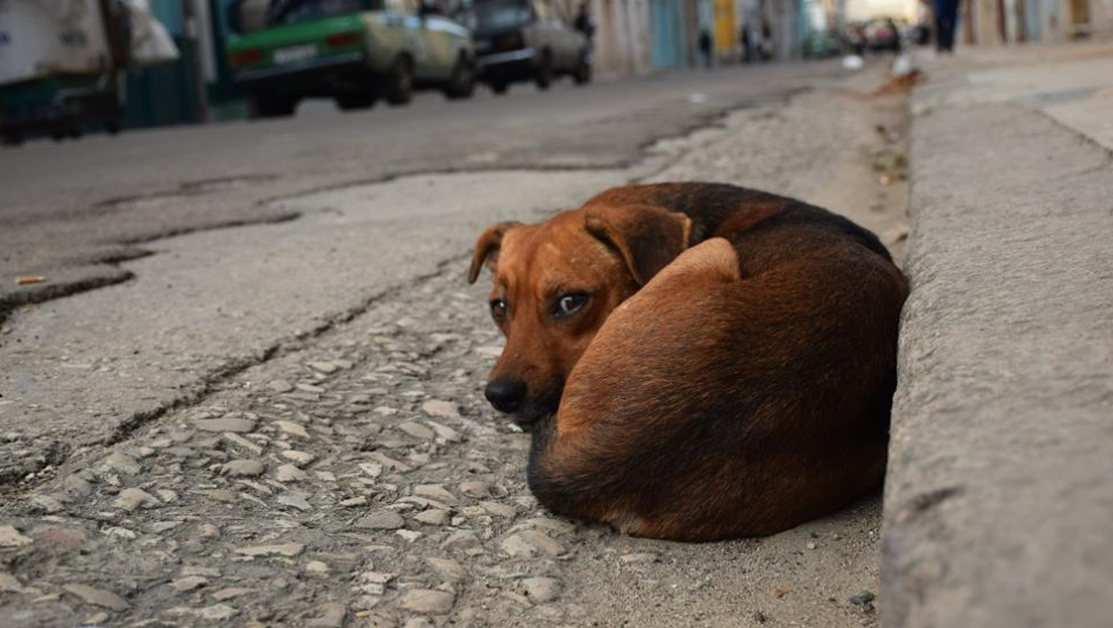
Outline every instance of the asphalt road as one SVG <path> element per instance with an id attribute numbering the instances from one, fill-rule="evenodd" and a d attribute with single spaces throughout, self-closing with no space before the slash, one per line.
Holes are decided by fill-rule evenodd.
<path id="1" fill-rule="evenodd" d="M 0 152 L 0 318 L 13 306 L 131 277 L 114 264 L 145 254 L 137 245 L 173 234 L 290 217 L 260 203 L 265 199 L 359 181 L 375 181 L 402 174 L 513 167 L 547 169 L 624 165 L 638 158 L 640 148 L 658 138 L 680 134 L 739 104 L 774 97 L 835 72 L 832 65 L 801 64 L 660 75 L 640 79 L 608 82 L 577 89 L 564 81 L 546 94 L 528 85 L 515 86 L 507 97 L 495 97 L 483 89 L 470 101 L 448 103 L 439 93 L 423 94 L 410 107 L 377 109 L 341 115 L 317 104 L 302 108 L 298 118 L 263 122 L 237 122 L 126 133 L 117 138 L 102 136 L 58 144 L 43 141 Z M 49 283 L 17 288 L 12 282 L 19 275 L 46 275 Z"/>

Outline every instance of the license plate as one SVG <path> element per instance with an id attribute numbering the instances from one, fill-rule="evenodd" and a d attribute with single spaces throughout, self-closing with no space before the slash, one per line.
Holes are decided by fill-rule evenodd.
<path id="1" fill-rule="evenodd" d="M 273 61 L 278 64 L 295 62 L 313 58 L 317 56 L 317 50 L 315 45 L 303 45 L 279 49 L 273 53 Z"/>

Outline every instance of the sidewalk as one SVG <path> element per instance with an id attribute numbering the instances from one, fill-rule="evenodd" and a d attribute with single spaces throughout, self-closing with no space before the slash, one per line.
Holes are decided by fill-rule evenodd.
<path id="1" fill-rule="evenodd" d="M 1113 46 L 960 51 L 959 57 L 925 64 L 929 81 L 913 95 L 911 230 L 906 267 L 914 289 L 906 306 L 884 510 L 882 565 L 882 624 L 888 628 L 947 627 L 1108 627 L 1113 612 L 1113 330 Z"/>

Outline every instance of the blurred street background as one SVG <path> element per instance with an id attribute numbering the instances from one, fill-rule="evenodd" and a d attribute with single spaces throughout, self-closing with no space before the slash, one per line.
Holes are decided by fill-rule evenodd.
<path id="1" fill-rule="evenodd" d="M 7 626 L 684 626 L 1105 627 L 1113 612 L 1110 400 L 1113 389 L 1113 0 L 591 0 L 478 0 L 454 4 L 383 0 L 0 0 L 0 323 L 0 625 Z M 794 196 L 843 214 L 877 233 L 913 281 L 905 312 L 887 488 L 851 508 L 773 537 L 697 545 L 650 542 L 546 514 L 524 485 L 528 438 L 490 409 L 480 393 L 501 342 L 485 311 L 486 286 L 463 281 L 474 238 L 493 221 L 537 221 L 617 184 L 686 180 L 720 181 Z"/>

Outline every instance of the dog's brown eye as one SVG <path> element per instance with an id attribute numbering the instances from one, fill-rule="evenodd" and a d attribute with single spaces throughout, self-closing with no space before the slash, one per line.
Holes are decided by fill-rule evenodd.
<path id="1" fill-rule="evenodd" d="M 508 307 L 506 300 L 501 298 L 491 300 L 489 304 L 491 315 L 495 320 L 500 322 L 506 318 Z"/>
<path id="2" fill-rule="evenodd" d="M 589 300 L 589 295 L 582 293 L 571 293 L 559 296 L 556 300 L 552 309 L 552 316 L 555 318 L 562 318 L 570 316 L 580 311 Z"/>

